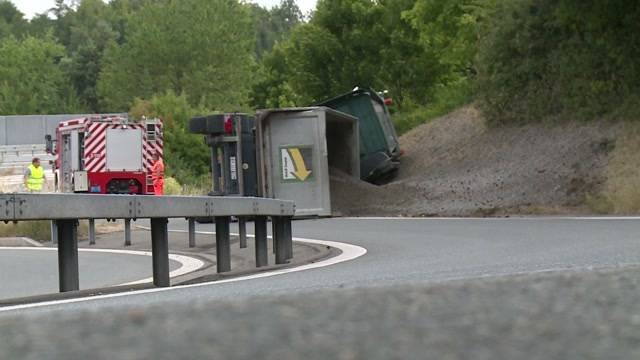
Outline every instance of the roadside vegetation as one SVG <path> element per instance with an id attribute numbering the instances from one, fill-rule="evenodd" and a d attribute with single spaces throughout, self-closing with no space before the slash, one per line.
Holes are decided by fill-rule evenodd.
<path id="1" fill-rule="evenodd" d="M 640 213 L 640 155 L 640 124 L 633 122 L 626 122 L 616 142 L 615 147 L 611 154 L 607 169 L 606 180 L 601 192 L 587 197 L 587 204 L 593 212 L 604 214 L 617 214 L 621 215 L 630 214 L 636 214 Z"/>
<path id="2" fill-rule="evenodd" d="M 24 222 L 12 223 L 0 223 L 0 237 L 25 237 L 42 242 L 51 241 L 51 221 L 22 221 Z M 78 236 L 85 239 L 88 235 L 88 225 L 87 221 L 80 221 L 78 228 Z"/>
<path id="3" fill-rule="evenodd" d="M 166 164 L 172 193 L 199 193 L 208 190 L 209 153 L 200 136 L 187 133 L 187 122 L 192 115 L 218 112 L 251 111 L 257 108 L 306 106 L 359 86 L 388 91 L 394 103 L 390 108 L 400 134 L 473 101 L 490 126 L 509 126 L 535 123 L 554 124 L 567 121 L 627 121 L 631 130 L 640 115 L 640 21 L 640 3 L 635 1 L 557 0 L 318 0 L 316 10 L 303 15 L 294 0 L 284 0 L 271 9 L 237 0 L 89 0 L 72 1 L 58 0 L 49 12 L 27 20 L 9 0 L 0 0 L 0 114 L 40 114 L 86 112 L 130 112 L 133 118 L 160 117 L 165 121 Z M 633 192 L 640 180 L 640 174 L 633 170 L 636 132 L 631 131 L 628 138 L 618 139 L 611 163 L 606 188 L 602 194 L 593 194 L 587 201 L 602 212 L 637 212 Z"/>
<path id="4" fill-rule="evenodd" d="M 203 179 L 199 182 L 190 184 L 180 184 L 174 177 L 165 178 L 164 190 L 166 195 L 177 195 L 198 196 L 202 196 L 206 195 L 211 191 L 212 187 L 212 183 L 210 178 Z"/>

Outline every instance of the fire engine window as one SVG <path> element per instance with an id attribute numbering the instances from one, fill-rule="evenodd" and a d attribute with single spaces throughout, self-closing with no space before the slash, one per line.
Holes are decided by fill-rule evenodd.
<path id="1" fill-rule="evenodd" d="M 85 143 L 84 145 L 85 133 L 83 132 L 79 132 L 78 134 L 78 138 L 79 150 L 77 154 L 78 158 L 78 170 L 84 170 L 84 157 Z"/>
<path id="2" fill-rule="evenodd" d="M 156 140 L 156 125 L 154 124 L 148 124 L 146 125 L 147 131 L 147 140 L 151 141 Z"/>

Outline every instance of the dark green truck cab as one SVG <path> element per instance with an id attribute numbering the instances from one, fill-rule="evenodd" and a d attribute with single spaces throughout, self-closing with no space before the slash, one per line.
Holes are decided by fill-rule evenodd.
<path id="1" fill-rule="evenodd" d="M 385 103 L 385 99 L 372 89 L 368 88 L 357 88 L 350 92 L 321 102 L 316 106 L 325 106 L 348 114 L 358 118 L 359 128 L 361 178 L 366 181 L 376 183 L 386 181 L 394 176 L 399 166 L 398 158 L 401 154 L 397 135 L 387 107 Z"/>

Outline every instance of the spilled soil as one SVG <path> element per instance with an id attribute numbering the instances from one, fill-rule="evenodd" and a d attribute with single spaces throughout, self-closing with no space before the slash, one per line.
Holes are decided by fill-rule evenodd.
<path id="1" fill-rule="evenodd" d="M 331 179 L 332 205 L 335 214 L 343 216 L 483 216 L 514 214 L 584 213 L 588 211 L 584 204 L 588 195 L 597 193 L 606 179 L 606 169 L 610 154 L 622 129 L 621 124 L 602 122 L 567 122 L 560 125 L 536 124 L 493 128 L 487 127 L 481 113 L 472 104 L 414 129 L 399 139 L 404 153 L 398 175 L 390 184 L 378 186 L 359 181 L 333 170 Z"/>

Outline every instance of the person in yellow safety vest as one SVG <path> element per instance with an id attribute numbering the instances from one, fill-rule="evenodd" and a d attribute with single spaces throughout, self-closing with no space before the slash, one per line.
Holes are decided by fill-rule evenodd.
<path id="1" fill-rule="evenodd" d="M 41 192 L 46 182 L 45 174 L 44 169 L 40 164 L 40 158 L 33 158 L 32 162 L 25 171 L 24 176 L 24 181 L 25 187 L 28 191 L 33 192 Z"/>

